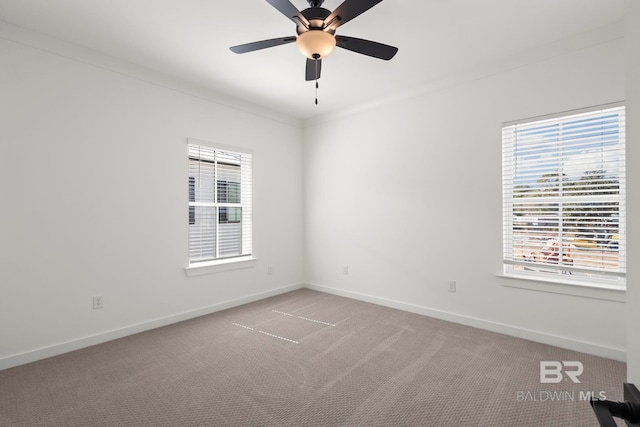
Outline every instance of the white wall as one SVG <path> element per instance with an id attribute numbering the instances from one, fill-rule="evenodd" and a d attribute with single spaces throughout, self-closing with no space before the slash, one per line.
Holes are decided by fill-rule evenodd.
<path id="1" fill-rule="evenodd" d="M 624 48 L 619 37 L 559 55 L 480 78 L 468 79 L 373 108 L 307 124 L 303 133 L 298 122 L 268 111 L 216 96 L 191 96 L 181 84 L 133 67 L 0 26 L 0 309 L 0 369 L 300 286 L 303 280 L 312 287 L 620 359 L 624 358 L 626 346 L 624 303 L 600 299 L 533 291 L 506 286 L 518 283 L 497 277 L 501 263 L 501 157 L 500 128 L 501 122 L 625 99 Z M 187 278 L 183 269 L 187 261 L 187 187 L 186 136 L 251 148 L 254 152 L 254 251 L 259 260 L 255 268 Z M 638 381 L 640 346 L 631 326 L 629 336 L 630 375 Z M 640 324 L 637 291 L 629 311 L 629 324 Z M 91 310 L 92 295 L 105 295 L 105 309 Z M 628 170 L 638 169 L 639 156 L 629 155 Z M 457 279 L 458 293 L 446 292 L 449 279 Z M 639 236 L 630 225 L 630 255 Z M 630 196 L 629 217 L 637 209 Z M 273 266 L 274 275 L 267 275 L 267 266 Z M 635 259 L 629 259 L 630 278 Z"/>
<path id="2" fill-rule="evenodd" d="M 537 291 L 509 287 L 519 282 L 495 276 L 502 268 L 501 126 L 502 122 L 624 100 L 624 50 L 621 36 L 558 55 L 550 54 L 546 59 L 444 87 L 357 112 L 308 123 L 304 129 L 304 170 L 306 280 L 315 288 L 359 298 L 623 360 L 626 346 L 624 302 Z M 457 280 L 457 293 L 447 293 L 447 280 Z M 640 156 L 629 160 L 628 169 L 640 166 Z M 343 266 L 349 266 L 348 275 L 343 274 Z"/>
<path id="3" fill-rule="evenodd" d="M 637 159 L 640 159 L 640 56 L 637 51 L 640 44 L 640 3 L 636 0 L 626 0 L 625 6 L 626 78 L 627 110 L 627 156 L 636 160 L 627 169 L 629 183 L 627 201 L 627 207 L 628 217 L 636 220 L 630 222 L 628 229 L 628 249 L 634 261 L 628 264 L 628 268 L 627 333 L 627 342 L 628 348 L 627 367 L 628 381 L 634 383 L 640 387 L 640 290 L 638 286 L 640 278 L 640 266 L 637 261 L 640 253 L 640 226 L 637 221 L 640 216 L 640 202 L 637 185 L 640 181 L 640 170 Z"/>
<path id="4" fill-rule="evenodd" d="M 147 328 L 300 286 L 302 272 L 301 124 L 249 106 L 232 106 L 165 87 L 151 82 L 158 76 L 139 70 L 133 76 L 126 67 L 102 58 L 90 65 L 99 55 L 85 55 L 57 44 L 63 53 L 50 53 L 55 43 L 5 28 L 0 35 L 0 195 L 2 202 L 0 225 L 0 369 Z M 187 136 L 247 148 L 254 151 L 254 254 L 260 261 L 252 268 L 188 278 L 183 270 L 187 263 Z M 92 310 L 92 295 L 104 295 L 104 310 Z M 273 266 L 273 275 L 267 275 L 267 266 Z"/>

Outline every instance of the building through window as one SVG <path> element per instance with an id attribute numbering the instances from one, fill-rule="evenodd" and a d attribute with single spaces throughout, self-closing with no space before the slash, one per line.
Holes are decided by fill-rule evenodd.
<path id="1" fill-rule="evenodd" d="M 251 197 L 252 193 L 251 178 L 251 165 L 252 157 L 250 153 L 228 149 L 222 149 L 200 143 L 190 142 L 188 147 L 189 155 L 189 166 L 188 189 L 189 197 L 188 210 L 189 232 L 189 265 L 217 260 L 251 255 L 252 240 L 251 231 Z"/>

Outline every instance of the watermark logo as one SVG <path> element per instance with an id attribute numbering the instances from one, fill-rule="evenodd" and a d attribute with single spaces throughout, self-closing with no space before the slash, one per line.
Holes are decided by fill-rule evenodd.
<path id="1" fill-rule="evenodd" d="M 543 391 L 516 391 L 516 400 L 520 402 L 525 401 L 537 402 L 560 401 L 590 401 L 594 399 L 606 400 L 606 391 L 598 391 L 600 392 L 593 391 L 581 390 L 576 393 L 576 391 L 541 390 Z"/>
<path id="2" fill-rule="evenodd" d="M 584 369 L 583 364 L 578 361 L 540 361 L 540 383 L 561 383 L 566 375 L 573 383 L 580 383 L 579 376 L 583 373 Z"/>
<path id="3" fill-rule="evenodd" d="M 523 390 L 516 392 L 516 400 L 520 402 L 540 402 L 561 401 L 565 402 L 582 401 L 589 401 L 593 399 L 606 400 L 606 390 L 597 391 L 591 390 L 576 390 L 578 386 L 572 385 L 568 390 L 559 390 L 555 387 L 549 387 L 553 389 L 529 391 Z M 579 377 L 584 373 L 584 367 L 582 362 L 578 361 L 556 361 L 546 360 L 539 363 L 539 376 L 541 384 L 558 384 L 564 382 L 568 385 L 569 380 L 574 384 L 581 384 Z"/>

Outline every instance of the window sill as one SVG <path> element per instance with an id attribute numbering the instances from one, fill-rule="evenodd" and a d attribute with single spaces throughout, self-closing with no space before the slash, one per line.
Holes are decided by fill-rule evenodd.
<path id="1" fill-rule="evenodd" d="M 509 281 L 502 284 L 504 286 L 523 289 L 560 294 L 618 302 L 626 303 L 626 289 L 618 285 L 608 285 L 589 282 L 582 282 L 568 281 L 564 282 L 560 280 L 546 280 L 542 278 L 535 277 L 510 273 L 500 273 L 496 276 L 505 279 L 509 279 Z"/>
<path id="2" fill-rule="evenodd" d="M 249 257 L 241 257 L 237 258 L 234 258 L 194 264 L 185 268 L 185 272 L 188 277 L 198 276 L 239 269 L 254 267 L 257 261 L 257 258 Z"/>

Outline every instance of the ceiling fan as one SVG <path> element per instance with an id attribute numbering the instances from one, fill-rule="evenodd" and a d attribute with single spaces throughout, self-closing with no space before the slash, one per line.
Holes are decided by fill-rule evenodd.
<path id="1" fill-rule="evenodd" d="M 336 46 L 358 53 L 385 60 L 390 60 L 397 53 L 398 48 L 372 41 L 334 34 L 337 28 L 363 13 L 383 0 L 346 0 L 332 12 L 320 6 L 325 0 L 307 0 L 310 7 L 300 11 L 288 0 L 265 0 L 295 24 L 297 36 L 281 37 L 234 46 L 229 49 L 239 54 L 295 42 L 300 52 L 307 57 L 306 64 L 305 77 L 307 81 L 320 79 L 321 60 L 332 52 Z"/>

